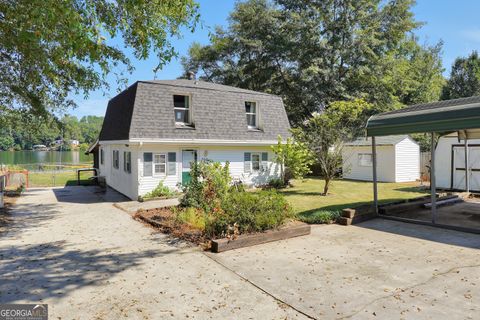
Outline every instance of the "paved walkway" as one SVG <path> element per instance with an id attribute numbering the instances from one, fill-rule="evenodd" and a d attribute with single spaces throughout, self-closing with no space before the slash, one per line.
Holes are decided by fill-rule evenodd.
<path id="1" fill-rule="evenodd" d="M 284 306 L 213 261 L 196 249 L 175 242 L 132 219 L 129 215 L 103 200 L 117 201 L 122 199 L 112 194 L 106 196 L 92 192 L 86 187 L 67 187 L 60 189 L 32 189 L 19 199 L 13 210 L 13 222 L 8 227 L 8 233 L 0 234 L 0 303 L 49 303 L 50 319 L 183 319 L 187 318 L 200 319 L 302 319 L 295 311 Z"/>

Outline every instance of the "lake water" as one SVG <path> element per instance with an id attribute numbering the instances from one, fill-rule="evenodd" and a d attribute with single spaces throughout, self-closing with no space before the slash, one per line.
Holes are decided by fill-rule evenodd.
<path id="1" fill-rule="evenodd" d="M 59 168 L 66 165 L 93 165 L 93 155 L 85 155 L 83 151 L 0 151 L 0 165 L 15 165 L 23 167 L 30 170 L 43 170 L 43 167 L 50 168 L 57 167 Z"/>

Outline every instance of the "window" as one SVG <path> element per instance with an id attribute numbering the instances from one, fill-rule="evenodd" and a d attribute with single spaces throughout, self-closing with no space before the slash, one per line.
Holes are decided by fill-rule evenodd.
<path id="1" fill-rule="evenodd" d="M 245 102 L 245 108 L 247 120 L 247 124 L 250 129 L 258 128 L 257 119 L 257 109 L 256 102 Z"/>
<path id="2" fill-rule="evenodd" d="M 112 160 L 113 164 L 113 168 L 118 169 L 119 169 L 119 151 L 117 150 L 113 150 L 113 155 Z"/>
<path id="3" fill-rule="evenodd" d="M 164 154 L 154 154 L 153 162 L 154 166 L 154 175 L 165 175 L 166 171 L 166 155 Z"/>
<path id="4" fill-rule="evenodd" d="M 175 122 L 178 124 L 188 125 L 191 123 L 190 114 L 190 98 L 189 96 L 181 95 L 175 95 L 173 96 L 174 102 L 174 106 Z"/>
<path id="5" fill-rule="evenodd" d="M 362 153 L 358 154 L 358 164 L 359 166 L 370 167 L 372 166 L 372 154 L 370 153 Z"/>
<path id="6" fill-rule="evenodd" d="M 104 163 L 104 152 L 103 148 L 100 148 L 100 164 L 103 165 Z"/>
<path id="7" fill-rule="evenodd" d="M 176 152 L 170 152 L 167 154 L 154 154 L 149 152 L 143 153 L 143 176 L 168 175 L 176 175 L 176 167 L 177 169 L 176 160 Z"/>
<path id="8" fill-rule="evenodd" d="M 124 151 L 123 156 L 124 154 L 124 171 L 128 173 L 131 173 L 131 152 Z"/>
<path id="9" fill-rule="evenodd" d="M 259 171 L 266 171 L 268 168 L 268 152 L 256 153 L 245 152 L 244 155 L 244 172 L 247 173 Z"/>

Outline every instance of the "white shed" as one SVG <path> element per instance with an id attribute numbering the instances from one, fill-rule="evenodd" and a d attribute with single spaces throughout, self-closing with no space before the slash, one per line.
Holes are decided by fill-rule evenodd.
<path id="1" fill-rule="evenodd" d="M 377 169 L 378 181 L 387 182 L 407 182 L 414 181 L 420 178 L 420 149 L 418 144 L 411 138 L 407 135 L 398 135 L 394 136 L 376 137 L 377 153 Z M 346 143 L 342 152 L 343 168 L 343 178 L 347 179 L 367 181 L 372 181 L 372 157 L 371 138 L 361 138 L 352 142 Z"/>
<path id="2" fill-rule="evenodd" d="M 457 134 L 455 133 L 440 138 L 437 144 L 435 154 L 435 167 L 437 187 L 445 189 L 461 190 L 465 190 L 466 186 L 465 179 L 465 149 L 464 140 L 459 140 Z M 469 178 L 470 191 L 480 191 L 480 139 L 468 139 Z"/>

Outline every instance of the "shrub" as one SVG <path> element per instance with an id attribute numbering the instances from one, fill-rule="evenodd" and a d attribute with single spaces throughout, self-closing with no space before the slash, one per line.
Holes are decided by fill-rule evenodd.
<path id="1" fill-rule="evenodd" d="M 174 210 L 176 222 L 189 224 L 191 226 L 197 229 L 204 230 L 205 228 L 205 215 L 203 211 L 202 210 L 190 207 L 191 208 L 181 208 Z"/>
<path id="2" fill-rule="evenodd" d="M 306 223 L 313 224 L 321 224 L 334 222 L 340 216 L 340 212 L 338 211 L 323 210 L 320 210 L 316 211 L 299 214 L 298 216 L 299 220 L 300 220 Z"/>
<path id="3" fill-rule="evenodd" d="M 280 194 L 274 191 L 261 191 L 259 192 L 233 192 L 228 195 L 223 203 L 221 208 L 209 215 L 206 224 L 206 233 L 211 237 L 223 236 L 228 233 L 232 227 L 238 228 L 238 233 L 258 232 L 277 227 L 284 223 L 287 218 L 293 217 L 291 209 L 284 197 Z"/>
<path id="4" fill-rule="evenodd" d="M 146 200 L 159 197 L 171 197 L 175 196 L 176 193 L 173 191 L 168 187 L 164 185 L 162 181 L 160 181 L 157 187 L 150 192 L 141 197 L 140 200 Z"/>
<path id="5" fill-rule="evenodd" d="M 267 187 L 277 189 L 285 188 L 287 186 L 282 178 L 274 178 L 270 180 L 269 179 L 267 186 Z"/>
<path id="6" fill-rule="evenodd" d="M 189 184 L 183 187 L 184 195 L 181 201 L 181 204 L 186 207 L 193 207 L 202 209 L 206 212 L 210 212 L 216 208 L 220 207 L 222 202 L 230 190 L 232 179 L 229 172 L 229 165 L 228 161 L 223 167 L 220 163 L 208 160 L 204 160 L 196 164 L 192 164 L 191 172 L 190 173 L 192 178 Z"/>

